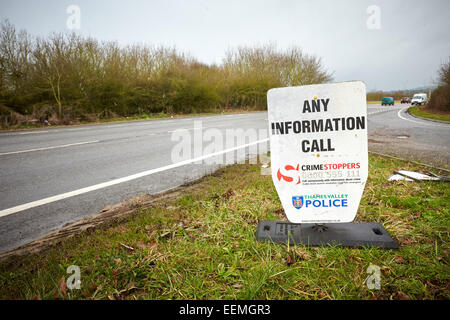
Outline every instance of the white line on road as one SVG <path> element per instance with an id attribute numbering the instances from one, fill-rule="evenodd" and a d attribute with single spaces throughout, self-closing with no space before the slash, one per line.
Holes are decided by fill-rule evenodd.
<path id="1" fill-rule="evenodd" d="M 406 107 L 399 110 L 398 114 L 397 114 L 400 119 L 416 123 L 427 126 L 439 127 L 444 128 L 449 128 L 449 126 L 445 124 L 442 124 L 442 125 L 436 122 L 429 120 L 418 121 L 406 118 L 401 115 L 402 111 L 409 108 L 410 107 Z"/>
<path id="2" fill-rule="evenodd" d="M 40 131 L 42 130 L 38 131 L 33 131 L 21 132 L 17 134 L 21 135 L 34 134 L 45 133 L 49 132 L 48 130 L 44 131 Z"/>
<path id="3" fill-rule="evenodd" d="M 181 130 L 198 130 L 202 129 L 203 130 L 208 129 L 208 127 L 200 127 L 202 128 L 196 127 L 198 128 L 187 128 L 189 129 L 184 128 L 180 128 L 173 130 L 167 131 L 167 133 L 181 132 Z"/>
<path id="4" fill-rule="evenodd" d="M 0 211 L 0 217 L 2 217 L 22 211 L 61 200 L 79 195 L 108 187 L 133 180 L 147 176 L 156 173 L 161 172 L 189 164 L 209 158 L 251 146 L 266 142 L 270 139 L 267 138 L 239 146 L 227 149 L 195 158 L 175 163 L 162 167 L 145 171 L 128 176 L 116 179 L 106 182 L 83 188 L 57 195 L 24 204 L 6 209 Z"/>
<path id="5" fill-rule="evenodd" d="M 403 108 L 399 110 L 397 114 L 400 119 L 412 122 L 422 124 L 427 125 L 429 124 L 425 123 L 417 121 L 410 119 L 408 119 L 402 116 L 401 113 L 406 109 L 410 107 L 405 107 L 407 108 Z"/>
<path id="6" fill-rule="evenodd" d="M 115 124 L 113 125 L 107 125 L 104 127 L 109 128 L 115 128 L 127 126 L 124 124 Z"/>
<path id="7" fill-rule="evenodd" d="M 368 115 L 379 114 L 377 113 L 389 112 L 385 110 L 380 110 L 382 111 L 377 111 L 369 113 L 368 114 Z"/>
<path id="8" fill-rule="evenodd" d="M 181 132 L 181 130 L 198 130 L 202 129 L 203 130 L 210 129 L 214 129 L 220 127 L 226 127 L 230 125 L 228 124 L 225 124 L 221 125 L 217 125 L 209 127 L 201 127 L 187 128 L 180 128 L 173 130 L 167 131 L 167 133 Z"/>
<path id="9" fill-rule="evenodd" d="M 30 152 L 47 150 L 59 148 L 61 148 L 73 146 L 88 144 L 96 143 L 100 141 L 97 140 L 96 141 L 92 141 L 82 142 L 70 144 L 55 146 L 39 148 L 25 150 L 15 151 L 10 152 L 0 153 L 0 156 L 5 155 L 17 154 Z"/>

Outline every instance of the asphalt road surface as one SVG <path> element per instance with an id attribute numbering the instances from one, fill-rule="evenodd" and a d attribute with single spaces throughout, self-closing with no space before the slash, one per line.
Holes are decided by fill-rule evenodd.
<path id="1" fill-rule="evenodd" d="M 195 117 L 63 127 L 0 133 L 0 252 L 7 251 L 38 238 L 50 231 L 58 228 L 69 222 L 77 220 L 100 211 L 105 207 L 144 193 L 158 193 L 197 179 L 216 170 L 225 163 L 232 163 L 267 151 L 267 138 L 263 133 L 267 128 L 267 112 L 257 113 Z M 383 107 L 379 105 L 368 105 L 369 149 L 383 153 L 402 156 L 441 166 L 448 166 L 450 151 L 450 125 L 417 119 L 405 114 L 402 105 Z M 226 129 L 263 129 L 250 141 L 235 141 L 235 145 L 223 145 L 220 150 L 207 149 L 212 140 L 204 140 L 201 149 L 206 155 L 199 154 L 194 147 L 196 134 L 201 132 L 216 135 L 222 133 L 225 137 Z M 191 151 L 184 153 L 185 158 L 174 161 L 172 151 L 181 145 L 175 138 L 179 129 L 186 129 L 190 138 Z M 240 147 L 252 141 L 256 142 L 244 148 Z M 220 163 L 210 163 L 218 158 Z M 216 157 L 209 157 L 212 152 Z"/>
<path id="2" fill-rule="evenodd" d="M 369 150 L 385 154 L 393 155 L 423 163 L 431 164 L 437 167 L 444 168 L 449 168 L 450 162 L 450 124 L 421 119 L 412 116 L 406 112 L 409 105 L 403 104 L 395 104 L 394 106 L 368 105 Z"/>

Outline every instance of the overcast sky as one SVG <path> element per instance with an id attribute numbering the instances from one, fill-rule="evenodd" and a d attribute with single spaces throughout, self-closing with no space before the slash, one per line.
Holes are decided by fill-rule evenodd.
<path id="1" fill-rule="evenodd" d="M 289 0 L 270 1 L 256 0 L 125 0 L 120 1 L 106 0 L 9 0 L 0 0 L 0 19 L 8 19 L 20 29 L 25 29 L 32 34 L 42 36 L 50 33 L 71 31 L 67 26 L 67 21 L 72 22 L 73 14 L 67 13 L 68 5 L 76 5 L 80 10 L 80 28 L 73 31 L 92 36 L 100 40 L 114 40 L 121 44 L 138 43 L 175 46 L 182 51 L 190 54 L 205 63 L 220 63 L 227 49 L 238 46 L 274 43 L 281 49 L 294 45 L 300 47 L 307 53 L 321 57 L 324 67 L 333 73 L 335 81 L 364 80 L 368 90 L 380 89 L 384 90 L 413 88 L 433 84 L 437 77 L 437 69 L 450 57 L 450 0 L 395 1 L 359 0 L 352 1 L 338 0 L 321 1 Z"/>

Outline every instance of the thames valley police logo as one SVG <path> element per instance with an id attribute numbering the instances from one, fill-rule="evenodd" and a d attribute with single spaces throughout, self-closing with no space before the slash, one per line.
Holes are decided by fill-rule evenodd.
<path id="1" fill-rule="evenodd" d="M 293 206 L 297 209 L 298 209 L 302 208 L 304 201 L 304 197 L 302 196 L 293 196 L 292 199 Z"/>

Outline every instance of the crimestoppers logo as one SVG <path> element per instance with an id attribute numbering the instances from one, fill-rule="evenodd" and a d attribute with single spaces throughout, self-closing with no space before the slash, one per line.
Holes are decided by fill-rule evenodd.
<path id="1" fill-rule="evenodd" d="M 295 167 L 291 165 L 287 165 L 282 168 L 278 169 L 277 173 L 277 177 L 278 181 L 282 180 L 289 183 L 294 182 L 296 183 L 294 184 L 300 184 L 301 182 L 300 176 L 299 173 L 300 169 L 300 165 L 298 163 L 296 167 Z M 282 171 L 283 168 L 283 173 Z"/>

